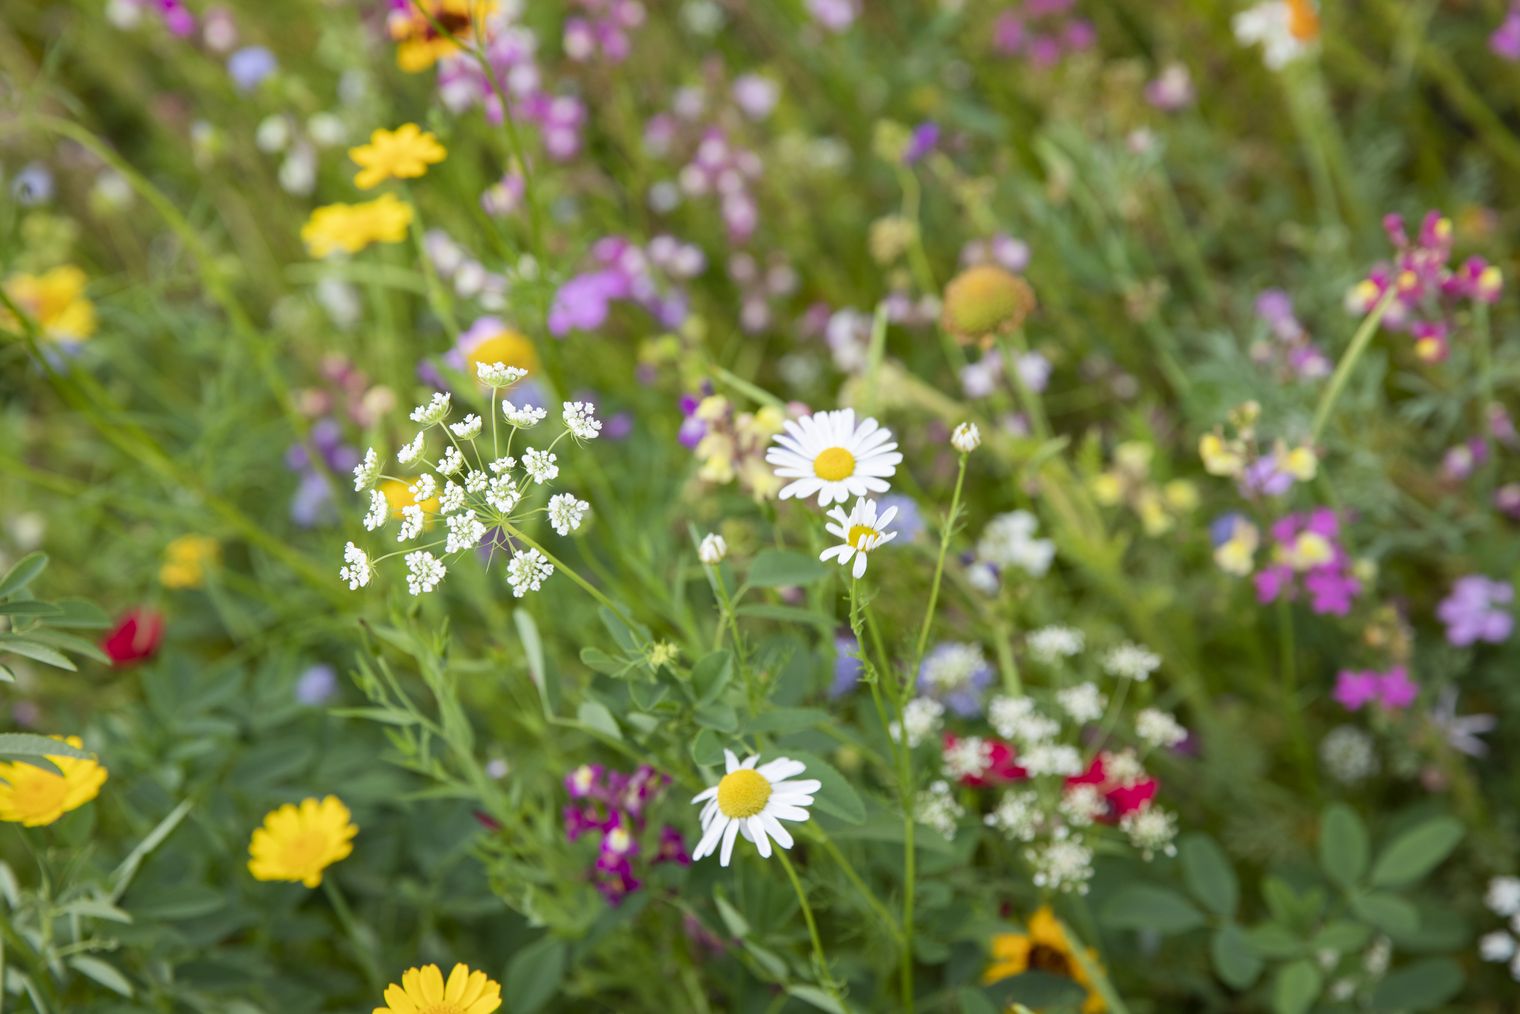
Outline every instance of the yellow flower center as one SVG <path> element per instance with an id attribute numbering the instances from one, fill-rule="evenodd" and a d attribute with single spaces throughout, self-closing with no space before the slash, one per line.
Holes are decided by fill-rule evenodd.
<path id="1" fill-rule="evenodd" d="M 815 475 L 823 480 L 833 482 L 840 481 L 851 476 L 854 472 L 856 462 L 854 456 L 843 447 L 830 447 L 821 452 L 815 459 L 814 464 Z"/>
<path id="2" fill-rule="evenodd" d="M 325 830 L 308 830 L 293 837 L 284 843 L 280 853 L 281 861 L 289 871 L 304 874 L 309 871 L 318 870 L 326 866 L 330 844 L 330 837 Z"/>
<path id="3" fill-rule="evenodd" d="M 741 768 L 724 776 L 718 785 L 717 801 L 720 812 L 731 818 L 745 818 L 754 816 L 763 810 L 772 792 L 771 783 L 754 769 Z"/>
<path id="4" fill-rule="evenodd" d="M 861 545 L 864 540 L 880 536 L 881 531 L 862 525 L 855 525 L 850 528 L 847 537 L 847 542 L 857 550 L 866 551 Z"/>

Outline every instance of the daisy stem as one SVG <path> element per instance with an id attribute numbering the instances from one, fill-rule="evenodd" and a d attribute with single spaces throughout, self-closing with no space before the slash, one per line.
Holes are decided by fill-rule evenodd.
<path id="1" fill-rule="evenodd" d="M 510 537 L 514 538 L 540 553 L 558 570 L 562 572 L 597 601 L 609 610 L 632 631 L 635 629 L 634 621 L 615 603 L 602 592 L 557 558 L 539 543 L 527 536 L 516 526 L 503 519 L 500 524 Z"/>
<path id="2" fill-rule="evenodd" d="M 931 588 L 915 649 L 914 662 L 909 674 L 909 679 L 921 663 L 926 650 L 928 637 L 932 624 L 943 575 L 945 559 L 958 515 L 968 456 L 962 452 L 960 457 L 957 477 L 949 513 L 942 528 L 940 546 Z"/>
<path id="3" fill-rule="evenodd" d="M 826 955 L 818 932 L 814 915 L 798 875 L 785 850 L 777 848 L 775 852 L 787 874 L 791 882 L 799 902 L 808 929 L 821 982 L 827 992 L 843 1008 L 843 1002 L 828 966 Z"/>
<path id="4" fill-rule="evenodd" d="M 752 709 L 757 705 L 753 675 L 748 665 L 733 602 L 721 573 L 716 566 L 705 566 L 711 585 L 720 602 L 722 613 L 720 620 L 716 647 L 720 647 L 723 637 L 723 631 L 725 626 L 730 633 L 733 643 L 735 656 L 745 687 L 746 696 Z"/>
<path id="5" fill-rule="evenodd" d="M 360 931 L 360 926 L 333 876 L 324 876 L 322 880 L 322 887 L 352 944 L 355 956 L 372 991 L 378 995 L 385 989 L 385 982 L 375 957 L 375 940 L 372 932 L 367 936 Z"/>
<path id="6" fill-rule="evenodd" d="M 832 838 L 815 824 L 809 823 L 812 835 L 824 848 L 835 861 L 846 877 L 859 893 L 873 913 L 878 917 L 900 943 L 902 939 L 902 931 L 896 919 L 869 888 Z"/>
<path id="7" fill-rule="evenodd" d="M 1391 284 L 1354 334 L 1350 344 L 1338 363 L 1329 383 L 1316 408 L 1308 440 L 1311 445 L 1317 445 L 1332 412 L 1354 368 L 1377 332 L 1378 326 L 1397 292 L 1396 287 Z"/>

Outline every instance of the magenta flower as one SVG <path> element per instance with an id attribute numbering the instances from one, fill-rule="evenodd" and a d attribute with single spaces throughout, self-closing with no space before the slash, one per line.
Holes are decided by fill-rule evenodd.
<path id="1" fill-rule="evenodd" d="M 1454 645 L 1465 646 L 1480 641 L 1499 643 L 1508 639 L 1513 629 L 1514 620 L 1509 606 L 1513 599 L 1514 591 L 1510 583 L 1490 579 L 1480 575 L 1470 575 L 1457 579 L 1449 596 L 1438 605 L 1437 615 L 1446 626 L 1447 640 Z"/>
<path id="2" fill-rule="evenodd" d="M 1419 687 L 1409 678 L 1406 667 L 1396 666 L 1380 676 L 1378 687 L 1381 702 L 1384 707 L 1393 710 L 1402 710 L 1414 702 L 1418 695 Z"/>
<path id="3" fill-rule="evenodd" d="M 1349 711 L 1355 711 L 1379 698 L 1380 686 L 1378 674 L 1371 672 L 1361 672 L 1345 670 L 1338 673 L 1336 686 L 1332 696 L 1339 703 Z"/>
<path id="4" fill-rule="evenodd" d="M 1492 52 L 1506 60 L 1520 62 L 1520 4 L 1515 4 L 1510 9 L 1504 19 L 1488 40 Z"/>
<path id="5" fill-rule="evenodd" d="M 1333 510 L 1318 508 L 1309 512 L 1289 515 L 1274 523 L 1269 530 L 1273 541 L 1272 563 L 1253 575 L 1258 601 L 1266 603 L 1293 596 L 1301 583 L 1312 610 L 1318 614 L 1347 615 L 1361 590 L 1361 583 L 1351 572 L 1349 556 L 1339 542 L 1339 519 Z"/>

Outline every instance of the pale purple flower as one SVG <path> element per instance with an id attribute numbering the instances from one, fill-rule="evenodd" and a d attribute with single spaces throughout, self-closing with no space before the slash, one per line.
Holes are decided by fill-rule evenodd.
<path id="1" fill-rule="evenodd" d="M 858 14 L 856 0 L 806 0 L 807 11 L 816 23 L 833 32 L 843 32 L 852 25 Z"/>
<path id="2" fill-rule="evenodd" d="M 337 688 L 336 673 L 332 667 L 324 664 L 318 664 L 310 667 L 303 672 L 298 679 L 295 690 L 295 698 L 302 704 L 315 707 L 324 703 L 336 693 Z"/>
<path id="3" fill-rule="evenodd" d="M 245 92 L 251 91 L 277 70 L 277 62 L 273 53 L 264 46 L 249 46 L 237 50 L 230 55 L 227 62 L 228 71 L 238 89 Z"/>
<path id="4" fill-rule="evenodd" d="M 1515 4 L 1510 9 L 1501 23 L 1488 40 L 1492 52 L 1506 60 L 1520 62 L 1520 4 Z"/>
<path id="5" fill-rule="evenodd" d="M 1499 643 L 1509 639 L 1514 621 L 1510 607 L 1514 593 L 1512 584 L 1476 575 L 1470 575 L 1457 579 L 1449 596 L 1438 605 L 1437 615 L 1446 626 L 1447 640 L 1454 645 L 1465 646 L 1480 641 Z"/>

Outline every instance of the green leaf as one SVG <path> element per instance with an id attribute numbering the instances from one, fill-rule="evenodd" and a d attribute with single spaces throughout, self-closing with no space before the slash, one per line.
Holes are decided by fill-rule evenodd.
<path id="1" fill-rule="evenodd" d="M 785 988 L 788 994 L 801 1000 L 815 1008 L 834 1014 L 846 1014 L 844 1008 L 831 996 L 826 991 L 810 985 L 790 985 Z"/>
<path id="2" fill-rule="evenodd" d="M 1372 997 L 1372 1009 L 1379 1010 L 1421 1011 L 1441 1007 L 1461 989 L 1465 981 L 1461 965 L 1449 958 L 1430 958 L 1393 971 L 1379 984 Z"/>
<path id="3" fill-rule="evenodd" d="M 994 1003 L 985 993 L 975 987 L 965 986 L 958 991 L 957 996 L 959 1014 L 1000 1014 L 1004 1007 Z"/>
<path id="4" fill-rule="evenodd" d="M 1363 924 L 1346 920 L 1337 920 L 1326 925 L 1314 937 L 1313 948 L 1316 952 L 1327 951 L 1339 954 L 1344 954 L 1361 950 L 1367 943 L 1372 931 Z"/>
<path id="5" fill-rule="evenodd" d="M 64 631 L 51 629 L 45 626 L 28 630 L 26 639 L 87 657 L 102 664 L 110 664 L 110 659 L 96 644 L 86 639 Z"/>
<path id="6" fill-rule="evenodd" d="M 829 722 L 832 717 L 826 712 L 813 708 L 775 708 L 754 717 L 742 725 L 745 734 L 761 734 L 788 735 Z"/>
<path id="7" fill-rule="evenodd" d="M 717 698 L 729 684 L 733 671 L 733 659 L 731 653 L 726 650 L 719 650 L 706 655 L 693 666 L 690 677 L 692 693 L 698 703 L 708 703 Z"/>
<path id="8" fill-rule="evenodd" d="M 831 765 L 817 755 L 806 752 L 788 750 L 787 755 L 805 764 L 807 771 L 794 777 L 799 780 L 816 779 L 823 783 L 815 795 L 815 805 L 821 810 L 851 824 L 857 825 L 864 822 L 866 814 L 865 805 L 851 783 Z"/>
<path id="9" fill-rule="evenodd" d="M 721 918 L 731 936 L 742 941 L 749 933 L 750 929 L 748 922 L 728 900 L 725 893 L 720 888 L 714 890 L 713 896 Z"/>
<path id="10" fill-rule="evenodd" d="M 615 657 L 596 647 L 588 646 L 582 648 L 579 654 L 580 661 L 589 668 L 597 672 L 618 677 L 629 668 L 629 663 L 622 659 Z"/>
<path id="11" fill-rule="evenodd" d="M 763 603 L 752 603 L 738 606 L 735 611 L 737 615 L 748 618 L 774 620 L 779 622 L 803 624 L 821 627 L 832 627 L 832 619 L 818 612 L 790 605 Z"/>
<path id="12" fill-rule="evenodd" d="M 1250 939 L 1237 925 L 1230 923 L 1217 930 L 1212 936 L 1210 942 L 1210 952 L 1214 968 L 1221 980 L 1234 989 L 1243 990 L 1250 988 L 1261 974 L 1264 963 Z"/>
<path id="13" fill-rule="evenodd" d="M 725 739 L 712 729 L 704 728 L 699 730 L 691 742 L 690 752 L 693 760 L 701 767 L 711 767 L 721 764 L 725 758 L 723 753 Z"/>
<path id="14" fill-rule="evenodd" d="M 349 707 L 332 709 L 328 713 L 341 718 L 357 718 L 388 725 L 403 726 L 418 724 L 419 718 L 412 714 L 388 707 Z"/>
<path id="15" fill-rule="evenodd" d="M 564 941 L 554 936 L 547 935 L 521 949 L 513 956 L 505 974 L 504 981 L 510 983 L 512 1000 L 511 1011 L 515 1014 L 530 1014 L 544 1007 L 557 993 L 564 974 L 567 957 L 567 947 Z"/>
<path id="16" fill-rule="evenodd" d="M 1162 935 L 1182 933 L 1203 926 L 1206 921 L 1202 913 L 1178 892 L 1158 886 L 1132 882 L 1115 893 L 1101 911 L 1100 920 L 1104 925 L 1118 929 L 1152 930 Z"/>
<path id="17" fill-rule="evenodd" d="M 1306 1014 L 1318 997 L 1323 985 L 1322 975 L 1313 962 L 1305 959 L 1283 966 L 1275 977 L 1272 990 L 1272 1007 L 1275 1014 Z"/>
<path id="18" fill-rule="evenodd" d="M 610 710 L 600 702 L 595 700 L 586 700 L 581 703 L 577 711 L 577 721 L 587 727 L 600 732 L 615 740 L 622 740 L 622 733 Z"/>
<path id="19" fill-rule="evenodd" d="M 94 755 L 60 740 L 41 735 L 25 733 L 0 733 L 0 756 L 21 757 L 30 756 L 35 757 L 60 756 L 78 759 L 93 759 Z"/>
<path id="20" fill-rule="evenodd" d="M 77 666 L 59 651 L 51 647 L 20 638 L 0 640 L 0 652 L 6 652 L 26 657 L 45 664 L 70 671 L 77 671 Z"/>
<path id="21" fill-rule="evenodd" d="M 747 581 L 750 586 L 770 588 L 807 585 L 821 578 L 828 572 L 820 561 L 809 555 L 788 550 L 766 549 L 756 555 L 749 569 Z"/>
<path id="22" fill-rule="evenodd" d="M 1359 918 L 1388 933 L 1397 935 L 1415 932 L 1419 927 L 1419 912 L 1413 904 L 1394 894 L 1388 893 L 1371 893 L 1351 897 L 1351 907 Z"/>
<path id="23" fill-rule="evenodd" d="M 1031 970 L 997 981 L 986 988 L 985 995 L 1001 1008 L 1016 1003 L 1035 1009 L 1066 1009 L 1081 1004 L 1086 992 L 1070 977 L 1037 970 Z"/>
<path id="24" fill-rule="evenodd" d="M 1184 880 L 1190 892 L 1210 910 L 1225 919 L 1233 918 L 1238 904 L 1238 881 L 1229 859 L 1212 838 L 1203 834 L 1190 834 L 1180 843 L 1180 855 Z"/>
<path id="25" fill-rule="evenodd" d="M 103 629 L 111 626 L 111 620 L 98 606 L 86 600 L 75 598 L 62 599 L 56 603 L 61 611 L 58 615 L 48 617 L 47 624 L 52 627 L 63 627 L 89 629 Z"/>
<path id="26" fill-rule="evenodd" d="M 1353 810 L 1343 804 L 1336 804 L 1327 808 L 1322 816 L 1318 849 L 1320 865 L 1331 881 L 1344 888 L 1350 889 L 1362 878 L 1368 867 L 1370 847 L 1367 832 L 1363 823 Z"/>
<path id="27" fill-rule="evenodd" d="M 700 725 L 730 735 L 738 730 L 738 714 L 734 708 L 722 702 L 714 702 L 698 706 L 693 716 Z"/>
<path id="28" fill-rule="evenodd" d="M 1407 886 L 1420 880 L 1451 853 L 1464 835 L 1464 825 L 1452 817 L 1440 817 L 1425 822 L 1401 834 L 1382 850 L 1372 870 L 1371 881 L 1373 885 L 1383 887 Z"/>
<path id="29" fill-rule="evenodd" d="M 105 987 L 123 996 L 129 997 L 133 996 L 133 989 L 130 982 L 115 968 L 102 960 L 86 955 L 77 955 L 68 959 L 68 964 L 78 972 Z"/>
<path id="30" fill-rule="evenodd" d="M 1269 922 L 1251 928 L 1247 933 L 1252 946 L 1263 956 L 1275 959 L 1285 959 L 1297 956 L 1303 952 L 1307 942 L 1287 927 Z"/>
<path id="31" fill-rule="evenodd" d="M 20 600 L 9 602 L 0 602 L 0 615 L 47 617 L 60 613 L 59 608 L 53 604 L 35 600 Z"/>
<path id="32" fill-rule="evenodd" d="M 23 557 L 15 563 L 0 581 L 0 600 L 22 590 L 45 569 L 49 562 L 47 556 L 40 552 L 33 552 Z"/>

